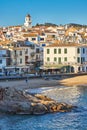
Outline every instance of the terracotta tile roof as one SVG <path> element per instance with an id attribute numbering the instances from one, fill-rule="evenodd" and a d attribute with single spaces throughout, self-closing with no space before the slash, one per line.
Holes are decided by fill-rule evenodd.
<path id="1" fill-rule="evenodd" d="M 87 34 L 86 36 L 83 37 L 86 38 L 87 38 Z"/>
<path id="2" fill-rule="evenodd" d="M 73 43 L 54 43 L 45 47 L 76 47 L 74 46 L 79 47 L 87 47 L 87 44 L 83 44 Z"/>
<path id="3" fill-rule="evenodd" d="M 0 41 L 0 45 L 5 45 L 13 42 L 9 40 L 4 40 L 6 41 Z"/>
<path id="4" fill-rule="evenodd" d="M 23 34 L 23 37 L 37 37 L 38 34 L 34 33 L 31 33 L 27 34 Z"/>
<path id="5" fill-rule="evenodd" d="M 62 41 L 58 40 L 54 40 L 55 41 L 53 42 L 58 44 Z"/>
<path id="6" fill-rule="evenodd" d="M 48 30 L 45 30 L 45 33 L 55 33 L 56 35 L 56 32 L 54 30 L 53 32 Z"/>
<path id="7" fill-rule="evenodd" d="M 66 36 L 69 35 L 69 32 L 76 32 L 78 30 L 74 27 L 71 27 L 67 29 L 65 33 Z"/>
<path id="8" fill-rule="evenodd" d="M 8 26 L 8 28 L 19 28 L 23 26 L 21 25 L 18 25 L 14 26 Z"/>

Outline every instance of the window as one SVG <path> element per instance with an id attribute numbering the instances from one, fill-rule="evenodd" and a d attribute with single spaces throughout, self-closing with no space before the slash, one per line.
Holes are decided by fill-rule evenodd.
<path id="1" fill-rule="evenodd" d="M 58 49 L 58 54 L 61 54 L 61 49 Z"/>
<path id="2" fill-rule="evenodd" d="M 80 51 L 80 48 L 77 48 L 77 52 L 79 55 Z"/>
<path id="3" fill-rule="evenodd" d="M 58 63 L 61 64 L 61 58 L 59 57 L 58 59 Z"/>
<path id="4" fill-rule="evenodd" d="M 47 57 L 47 61 L 50 61 L 50 59 L 51 58 Z"/>
<path id="5" fill-rule="evenodd" d="M 67 48 L 64 49 L 64 54 L 67 54 Z"/>
<path id="6" fill-rule="evenodd" d="M 25 52 L 25 54 L 28 54 L 28 49 L 26 49 Z"/>
<path id="7" fill-rule="evenodd" d="M 64 59 L 65 63 L 67 61 L 67 57 L 65 57 Z"/>
<path id="8" fill-rule="evenodd" d="M 36 59 L 40 58 L 38 57 L 40 56 L 36 55 Z"/>
<path id="9" fill-rule="evenodd" d="M 14 52 L 15 56 L 16 54 L 16 49 Z"/>
<path id="10" fill-rule="evenodd" d="M 40 38 L 40 41 L 44 41 L 44 38 Z"/>
<path id="11" fill-rule="evenodd" d="M 30 47 L 32 48 L 30 49 L 35 49 L 35 45 L 32 44 Z"/>
<path id="12" fill-rule="evenodd" d="M 35 41 L 36 39 L 37 38 L 32 38 L 32 41 Z"/>
<path id="13" fill-rule="evenodd" d="M 52 38 L 55 38 L 55 35 L 52 35 Z"/>
<path id="14" fill-rule="evenodd" d="M 22 51 L 20 51 L 20 56 L 22 56 Z"/>
<path id="15" fill-rule="evenodd" d="M 58 58 L 54 57 L 54 61 L 57 61 L 57 59 Z"/>
<path id="16" fill-rule="evenodd" d="M 83 57 L 83 62 L 85 62 L 85 57 Z"/>
<path id="17" fill-rule="evenodd" d="M 83 48 L 83 54 L 85 54 L 85 48 Z"/>
<path id="18" fill-rule="evenodd" d="M 39 48 L 36 48 L 36 53 L 40 53 L 40 52 Z"/>
<path id="19" fill-rule="evenodd" d="M 0 60 L 0 64 L 2 64 L 2 60 Z"/>
<path id="20" fill-rule="evenodd" d="M 85 63 L 85 57 L 81 57 L 81 65 L 84 61 Z"/>
<path id="21" fill-rule="evenodd" d="M 57 49 L 54 49 L 54 54 L 57 54 Z"/>
<path id="22" fill-rule="evenodd" d="M 77 63 L 80 63 L 80 57 L 77 57 Z"/>
<path id="23" fill-rule="evenodd" d="M 47 54 L 50 54 L 50 51 L 51 50 L 47 49 Z"/>
<path id="24" fill-rule="evenodd" d="M 22 64 L 22 59 L 20 59 L 20 64 Z"/>

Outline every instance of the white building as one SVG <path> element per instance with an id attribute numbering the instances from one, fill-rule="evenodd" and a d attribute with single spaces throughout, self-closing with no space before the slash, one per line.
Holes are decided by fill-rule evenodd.
<path id="1" fill-rule="evenodd" d="M 25 39 L 29 39 L 27 40 L 30 41 L 34 43 L 38 43 L 39 42 L 39 38 L 38 33 L 25 33 L 24 35 L 23 33 L 23 38 Z"/>
<path id="2" fill-rule="evenodd" d="M 87 72 L 87 45 L 77 44 L 62 43 L 60 44 L 55 44 L 45 47 L 44 48 L 44 67 L 53 68 L 64 68 L 65 73 L 66 71 L 71 72 L 75 72 L 75 73 L 80 71 L 84 71 Z"/>
<path id="3" fill-rule="evenodd" d="M 5 67 L 10 65 L 10 51 L 9 50 L 4 48 L 0 48 L 0 72 L 4 72 Z"/>

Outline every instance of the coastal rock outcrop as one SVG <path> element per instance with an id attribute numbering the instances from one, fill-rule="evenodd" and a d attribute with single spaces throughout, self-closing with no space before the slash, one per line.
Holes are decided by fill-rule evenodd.
<path id="1" fill-rule="evenodd" d="M 74 107 L 74 106 L 64 103 L 59 103 L 52 99 L 40 94 L 31 94 L 29 93 L 25 90 L 19 90 L 14 88 L 8 87 L 4 88 L 0 88 L 0 112 L 2 112 L 14 114 L 33 114 L 37 115 L 42 114 L 56 112 L 66 112 L 71 111 Z"/>

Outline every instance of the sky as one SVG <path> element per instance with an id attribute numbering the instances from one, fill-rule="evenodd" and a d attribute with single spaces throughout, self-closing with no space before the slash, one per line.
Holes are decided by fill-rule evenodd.
<path id="1" fill-rule="evenodd" d="M 24 23 L 25 16 L 28 14 L 30 14 L 32 18 L 32 24 L 33 26 L 37 24 L 37 23 L 41 24 L 46 23 L 52 23 L 60 25 L 61 24 L 75 23 L 79 24 L 83 24 L 87 25 L 87 0 L 0 0 L 0 26 L 8 26 L 19 25 L 23 25 Z"/>

